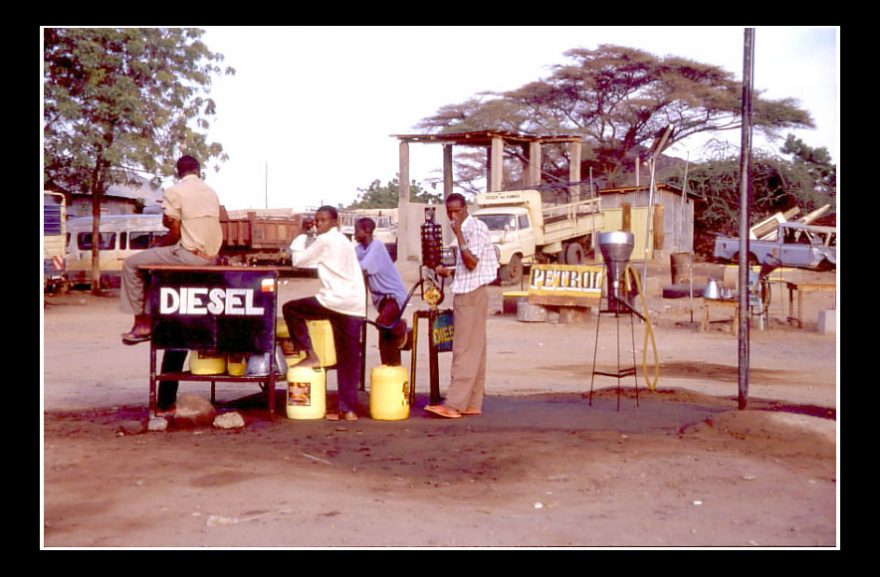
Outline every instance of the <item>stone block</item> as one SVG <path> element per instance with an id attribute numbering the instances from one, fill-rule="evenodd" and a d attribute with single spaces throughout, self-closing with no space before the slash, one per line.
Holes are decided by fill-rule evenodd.
<path id="1" fill-rule="evenodd" d="M 819 311 L 817 325 L 817 332 L 821 334 L 834 333 L 836 332 L 836 309 L 825 309 Z"/>

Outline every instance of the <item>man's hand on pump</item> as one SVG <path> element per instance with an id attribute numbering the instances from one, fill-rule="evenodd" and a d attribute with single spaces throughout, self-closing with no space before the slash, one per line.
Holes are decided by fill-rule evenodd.
<path id="1" fill-rule="evenodd" d="M 436 274 L 440 277 L 451 277 L 454 273 L 454 269 L 440 265 L 438 265 L 435 270 Z"/>

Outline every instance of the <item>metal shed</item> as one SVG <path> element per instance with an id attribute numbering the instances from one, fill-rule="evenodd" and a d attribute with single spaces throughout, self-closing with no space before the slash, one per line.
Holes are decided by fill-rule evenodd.
<path id="1" fill-rule="evenodd" d="M 694 202 L 703 198 L 699 195 L 689 192 L 685 195 L 682 189 L 668 184 L 656 184 L 654 194 L 654 220 L 653 235 L 656 246 L 648 247 L 649 252 L 653 247 L 653 253 L 671 254 L 678 252 L 693 252 L 694 240 Z M 650 186 L 646 184 L 639 186 L 618 187 L 598 190 L 602 208 L 609 229 L 620 226 L 621 217 L 617 216 L 627 202 L 635 213 L 647 213 L 650 194 Z M 633 232 L 636 236 L 636 247 L 633 253 L 633 259 L 641 260 L 645 251 L 644 236 L 646 232 L 644 224 L 646 215 L 639 219 L 633 218 Z M 653 254 L 654 259 L 660 255 Z"/>

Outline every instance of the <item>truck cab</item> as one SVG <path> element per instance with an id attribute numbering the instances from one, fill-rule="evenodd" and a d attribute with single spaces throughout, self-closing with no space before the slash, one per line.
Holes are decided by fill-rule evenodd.
<path id="1" fill-rule="evenodd" d="M 555 202 L 552 197 L 545 202 L 541 192 L 534 190 L 519 190 L 479 193 L 476 197 L 476 209 L 471 214 L 488 226 L 500 265 L 499 276 L 502 284 L 515 284 L 521 281 L 524 267 L 543 259 L 576 265 L 583 264 L 584 256 L 589 249 L 593 233 L 601 230 L 602 219 L 597 199 L 572 200 L 565 197 L 562 202 Z"/>
<path id="2" fill-rule="evenodd" d="M 520 207 L 494 207 L 477 210 L 473 216 L 487 225 L 492 242 L 496 249 L 498 260 L 501 265 L 500 274 L 502 282 L 517 282 L 522 275 L 522 267 L 533 263 L 535 252 L 535 235 L 528 210 Z"/>

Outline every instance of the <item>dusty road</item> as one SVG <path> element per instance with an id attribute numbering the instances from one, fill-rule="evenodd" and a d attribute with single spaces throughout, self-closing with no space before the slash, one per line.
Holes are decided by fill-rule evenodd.
<path id="1" fill-rule="evenodd" d="M 340 423 L 286 419 L 283 410 L 283 381 L 277 391 L 282 416 L 270 421 L 256 385 L 217 384 L 218 411 L 238 411 L 246 420 L 245 428 L 177 427 L 164 432 L 146 432 L 149 346 L 123 347 L 118 337 L 130 324 L 115 295 L 96 297 L 81 292 L 46 299 L 44 307 L 42 545 L 47 548 L 136 547 L 456 547 L 838 547 L 837 335 L 816 333 L 816 312 L 834 306 L 832 293 L 810 293 L 805 302 L 804 329 L 786 324 L 781 292 L 774 295 L 769 330 L 752 330 L 749 409 L 737 411 L 737 340 L 718 323 L 702 334 L 691 325 L 690 299 L 664 299 L 649 285 L 650 306 L 660 363 L 658 390 L 647 391 L 644 379 L 624 379 L 619 411 L 615 379 L 597 376 L 591 405 L 588 398 L 594 348 L 598 341 L 597 365 L 613 366 L 616 330 L 604 317 L 597 340 L 595 316 L 586 324 L 524 323 L 501 313 L 501 289 L 493 288 L 488 393 L 484 415 L 445 422 L 423 412 L 428 389 L 427 352 L 420 350 L 417 402 L 407 420 Z M 313 281 L 293 281 L 281 289 L 282 300 L 314 291 Z M 208 384 L 182 382 L 180 394 L 209 396 Z M 379 363 L 374 332 L 369 333 L 368 368 Z M 441 354 L 441 391 L 445 389 L 450 357 Z M 641 366 L 643 325 L 632 328 Z M 328 393 L 332 402 L 336 384 L 331 373 Z"/>

